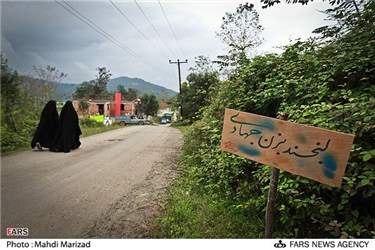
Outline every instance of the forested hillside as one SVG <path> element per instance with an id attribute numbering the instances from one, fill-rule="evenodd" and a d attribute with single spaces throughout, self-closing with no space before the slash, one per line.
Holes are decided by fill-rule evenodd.
<path id="1" fill-rule="evenodd" d="M 375 223 L 374 219 L 375 203 L 375 65 L 375 1 L 369 1 L 357 9 L 346 6 L 328 12 L 338 22 L 337 26 L 320 28 L 320 38 L 296 42 L 285 47 L 282 54 L 267 54 L 248 59 L 242 55 L 234 58 L 232 53 L 224 57 L 233 67 L 227 80 L 212 84 L 207 88 L 194 93 L 200 93 L 204 90 L 209 100 L 205 106 L 190 116 L 194 122 L 185 134 L 181 167 L 181 180 L 177 185 L 160 220 L 161 224 L 157 234 L 162 237 L 183 238 L 255 238 L 264 237 L 264 219 L 271 172 L 270 167 L 224 152 L 220 148 L 221 135 L 225 108 L 229 108 L 271 117 L 275 117 L 281 112 L 289 114 L 289 121 L 356 135 L 341 188 L 335 188 L 301 177 L 281 171 L 279 181 L 273 237 L 314 238 L 349 237 L 362 238 L 375 238 Z M 185 87 L 194 91 L 197 84 L 189 81 Z"/>
<path id="2" fill-rule="evenodd" d="M 108 92 L 113 92 L 118 91 L 118 86 L 122 86 L 126 89 L 131 88 L 137 90 L 138 94 L 141 95 L 146 93 L 149 94 L 153 94 L 157 97 L 166 99 L 175 96 L 177 93 L 174 91 L 138 78 L 131 78 L 123 76 L 121 77 L 110 79 L 107 88 Z M 71 99 L 77 88 L 81 84 L 76 84 L 60 83 L 57 87 L 57 100 L 67 100 Z"/>
<path id="3" fill-rule="evenodd" d="M 167 99 L 168 98 L 175 96 L 177 93 L 174 91 L 158 85 L 149 82 L 139 78 L 133 78 L 122 76 L 124 77 L 121 77 L 110 79 L 107 87 L 108 91 L 116 91 L 119 85 L 123 86 L 127 89 L 131 88 L 136 89 L 139 93 L 140 95 L 145 93 L 149 94 L 153 94 L 157 97 L 163 97 Z"/>

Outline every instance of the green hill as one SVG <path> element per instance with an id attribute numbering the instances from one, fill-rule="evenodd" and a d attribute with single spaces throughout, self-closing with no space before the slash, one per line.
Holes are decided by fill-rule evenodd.
<path id="1" fill-rule="evenodd" d="M 155 84 L 151 83 L 139 78 L 131 78 L 125 76 L 111 79 L 108 84 L 107 88 L 109 92 L 115 92 L 120 84 L 126 89 L 132 88 L 138 90 L 139 95 L 146 93 L 154 94 L 158 98 L 167 98 L 175 96 L 177 92 Z M 76 88 L 80 86 L 80 84 L 64 83 L 58 84 L 58 99 L 64 100 L 68 99 L 72 99 L 72 94 L 75 92 Z"/>
<path id="2" fill-rule="evenodd" d="M 178 93 L 174 91 L 158 85 L 151 83 L 139 78 L 131 78 L 124 76 L 123 77 L 113 78 L 115 79 L 110 79 L 109 83 L 107 86 L 108 91 L 113 92 L 117 90 L 117 86 L 122 85 L 127 89 L 132 88 L 138 90 L 140 94 L 148 93 L 156 95 L 158 97 L 172 97 L 174 96 Z"/>
<path id="3" fill-rule="evenodd" d="M 73 98 L 72 99 L 73 94 L 78 86 L 80 86 L 80 84 L 66 83 L 61 83 L 57 85 L 57 99 L 60 100 L 72 100 Z"/>

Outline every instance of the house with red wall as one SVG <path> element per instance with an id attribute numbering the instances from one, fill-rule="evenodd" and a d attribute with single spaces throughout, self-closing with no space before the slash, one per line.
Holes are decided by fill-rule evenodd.
<path id="1" fill-rule="evenodd" d="M 111 117 L 115 116 L 116 107 L 116 103 L 115 99 L 90 99 L 86 100 L 74 100 L 73 105 L 78 115 L 82 116 L 87 115 L 102 115 Z M 126 100 L 122 99 L 119 103 L 120 109 L 120 115 L 139 115 L 140 100 L 138 99 L 131 101 Z M 83 108 L 82 102 L 88 103 L 88 108 Z"/>

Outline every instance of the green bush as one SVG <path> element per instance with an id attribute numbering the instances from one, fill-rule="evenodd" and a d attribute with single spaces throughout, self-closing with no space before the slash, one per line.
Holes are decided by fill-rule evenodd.
<path id="1" fill-rule="evenodd" d="M 79 119 L 79 122 L 80 126 L 85 127 L 91 127 L 93 128 L 98 127 L 102 127 L 105 125 L 101 122 L 99 122 L 95 120 L 88 117 L 83 117 Z"/>
<path id="2" fill-rule="evenodd" d="M 311 40 L 305 42 L 299 41 L 287 47 L 281 55 L 269 54 L 255 57 L 249 64 L 237 69 L 228 81 L 217 83 L 210 98 L 211 103 L 203 112 L 202 118 L 194 123 L 184 137 L 183 154 L 181 161 L 182 188 L 192 194 L 195 199 L 208 199 L 207 204 L 215 204 L 229 214 L 234 207 L 242 219 L 253 225 L 251 235 L 263 236 L 264 224 L 258 223 L 264 219 L 271 168 L 221 151 L 220 146 L 221 133 L 225 107 L 275 118 L 278 112 L 290 113 L 290 121 L 347 133 L 354 134 L 355 139 L 341 188 L 333 188 L 311 180 L 284 172 L 280 173 L 276 208 L 274 237 L 319 238 L 344 237 L 368 238 L 375 237 L 375 223 L 374 219 L 375 203 L 375 151 L 374 147 L 375 129 L 375 66 L 375 15 L 374 11 L 375 3 L 370 1 L 362 15 L 347 34 L 327 42 Z M 243 226 L 239 223 L 237 228 L 221 237 L 231 238 L 242 237 Z M 184 237 L 184 229 L 179 229 L 178 237 Z M 185 236 L 196 237 L 190 230 Z M 233 223 L 239 222 L 235 218 L 231 218 Z M 178 225 L 185 225 L 181 220 Z"/>

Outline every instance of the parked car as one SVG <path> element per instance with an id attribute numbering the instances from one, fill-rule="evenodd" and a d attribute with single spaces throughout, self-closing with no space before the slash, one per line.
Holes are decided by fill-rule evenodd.
<path id="1" fill-rule="evenodd" d="M 115 123 L 119 123 L 122 126 L 124 126 L 128 124 L 133 124 L 144 125 L 146 121 L 143 117 L 138 117 L 135 115 L 126 115 L 122 116 L 116 116 L 115 119 Z"/>
<path id="2" fill-rule="evenodd" d="M 167 124 L 168 123 L 168 119 L 166 118 L 162 118 L 161 120 L 161 124 Z"/>

